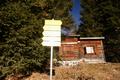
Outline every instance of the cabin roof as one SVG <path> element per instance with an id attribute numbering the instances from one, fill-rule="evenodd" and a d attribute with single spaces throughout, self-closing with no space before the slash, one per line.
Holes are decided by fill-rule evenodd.
<path id="1" fill-rule="evenodd" d="M 73 38 L 78 38 L 82 40 L 83 38 L 84 40 L 87 39 L 85 40 L 90 39 L 105 39 L 105 37 L 82 37 L 79 35 L 70 35 L 65 37 L 68 38 L 66 37 L 70 38 L 68 37 Z"/>
<path id="2" fill-rule="evenodd" d="M 103 37 L 80 37 L 81 41 L 83 39 L 106 39 Z"/>

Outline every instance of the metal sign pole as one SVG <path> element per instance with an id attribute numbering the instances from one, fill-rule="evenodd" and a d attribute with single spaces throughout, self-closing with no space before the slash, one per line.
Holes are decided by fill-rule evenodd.
<path id="1" fill-rule="evenodd" d="M 53 46 L 51 46 L 51 50 L 50 59 L 50 80 L 52 80 L 52 73 L 53 61 Z"/>

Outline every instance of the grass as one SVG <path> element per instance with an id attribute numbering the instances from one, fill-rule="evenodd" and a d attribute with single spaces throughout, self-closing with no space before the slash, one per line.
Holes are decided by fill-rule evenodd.
<path id="1" fill-rule="evenodd" d="M 62 67 L 64 66 L 60 67 L 56 67 L 55 70 L 55 75 L 53 76 L 53 80 L 120 80 L 120 63 L 114 63 L 98 64 L 86 64 L 82 63 L 82 64 L 76 66 L 64 67 L 66 66 Z M 23 80 L 49 80 L 49 76 L 48 75 L 44 73 L 44 75 L 42 72 L 42 74 L 35 72 L 33 74 L 25 79 Z"/>
<path id="2" fill-rule="evenodd" d="M 56 69 L 56 75 L 55 79 L 56 78 L 55 80 L 58 80 L 56 79 L 61 80 L 119 80 L 120 78 L 120 64 L 82 64 L 77 66 L 71 67 L 63 67 Z"/>

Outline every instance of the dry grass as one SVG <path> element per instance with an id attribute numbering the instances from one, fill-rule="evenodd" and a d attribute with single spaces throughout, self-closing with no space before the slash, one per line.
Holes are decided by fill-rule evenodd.
<path id="1" fill-rule="evenodd" d="M 81 64 L 77 66 L 69 67 L 56 67 L 55 70 L 55 77 L 54 75 L 53 80 L 120 80 L 120 64 L 114 64 L 109 63 L 105 64 Z M 35 72 L 37 73 L 33 73 L 32 75 L 25 79 L 23 80 L 49 80 L 49 76 L 46 74 L 42 74 Z"/>
<path id="2" fill-rule="evenodd" d="M 34 73 L 32 73 L 32 75 L 26 79 L 24 80 L 49 80 L 49 76 L 46 74 Z"/>
<path id="3" fill-rule="evenodd" d="M 56 75 L 55 79 L 56 78 L 55 80 L 58 80 L 56 79 L 61 80 L 120 80 L 120 64 L 80 64 L 82 65 L 71 67 L 63 67 L 56 69 Z"/>

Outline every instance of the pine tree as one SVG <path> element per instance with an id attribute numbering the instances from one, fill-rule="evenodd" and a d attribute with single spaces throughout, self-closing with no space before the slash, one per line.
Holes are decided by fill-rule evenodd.
<path id="1" fill-rule="evenodd" d="M 63 22 L 64 27 L 66 25 L 72 21 L 70 18 L 69 11 L 70 10 L 72 6 L 72 2 L 68 0 L 26 0 L 5 0 L 4 2 L 0 1 L 0 43 L 0 76 L 3 75 L 27 72 L 29 73 L 30 71 L 39 70 L 43 70 L 45 67 L 46 63 L 48 63 L 49 57 L 49 49 L 41 45 L 42 39 L 41 39 L 43 35 L 42 36 L 44 21 L 46 19 L 53 19 L 51 18 L 57 19 L 61 19 Z"/>
<path id="2" fill-rule="evenodd" d="M 82 11 L 81 12 L 81 19 L 83 22 L 80 26 L 80 27 L 79 31 L 80 35 L 85 36 L 104 36 L 105 38 L 105 47 L 106 57 L 108 61 L 112 61 L 119 62 L 120 60 L 120 54 L 119 56 L 120 49 L 120 45 L 119 47 L 120 41 L 120 33 L 119 35 L 120 31 L 120 14 L 119 16 L 120 10 L 120 1 L 118 0 L 113 0 L 115 1 L 111 0 L 81 0 Z"/>

